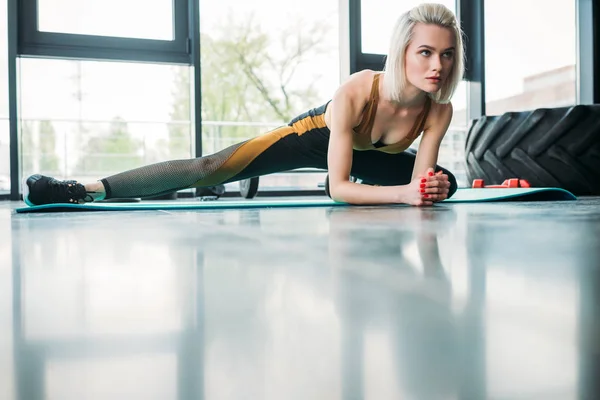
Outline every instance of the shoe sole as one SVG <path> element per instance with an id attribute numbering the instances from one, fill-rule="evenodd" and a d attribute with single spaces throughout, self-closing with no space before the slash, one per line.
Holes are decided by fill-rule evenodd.
<path id="1" fill-rule="evenodd" d="M 23 201 L 29 206 L 33 206 L 37 205 L 30 201 L 29 197 L 30 193 L 28 182 L 31 180 L 36 181 L 40 178 L 35 178 L 36 174 L 22 179 L 22 191 Z"/>

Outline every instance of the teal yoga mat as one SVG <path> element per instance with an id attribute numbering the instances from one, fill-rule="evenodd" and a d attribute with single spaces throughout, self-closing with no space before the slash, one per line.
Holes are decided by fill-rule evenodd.
<path id="1" fill-rule="evenodd" d="M 346 207 L 350 205 L 343 203 L 337 203 L 328 198 L 309 200 L 261 200 L 257 199 L 236 201 L 223 199 L 214 201 L 154 201 L 132 202 L 101 202 L 82 204 L 52 204 L 36 206 L 30 206 L 16 209 L 16 213 L 86 211 L 122 211 L 145 210 L 203 210 L 226 209 L 259 208 L 304 207 Z M 482 189 L 459 189 L 452 198 L 438 204 L 451 203 L 466 203 L 512 201 L 556 201 L 577 200 L 573 194 L 565 190 L 557 188 L 487 188 Z"/>

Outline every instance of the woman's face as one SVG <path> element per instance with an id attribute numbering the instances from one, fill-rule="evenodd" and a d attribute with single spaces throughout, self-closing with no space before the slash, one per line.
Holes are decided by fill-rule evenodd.
<path id="1" fill-rule="evenodd" d="M 413 38 L 406 50 L 405 72 L 409 83 L 420 90 L 430 93 L 437 92 L 448 77 L 452 69 L 454 63 L 455 49 L 456 44 L 454 34 L 449 28 L 441 27 L 437 25 L 417 23 L 414 27 L 413 32 Z"/>

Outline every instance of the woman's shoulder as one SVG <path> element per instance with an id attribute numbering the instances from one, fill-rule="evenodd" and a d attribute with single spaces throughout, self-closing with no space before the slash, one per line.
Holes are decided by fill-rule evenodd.
<path id="1" fill-rule="evenodd" d="M 373 82 L 376 75 L 380 74 L 380 72 L 367 69 L 352 73 L 341 85 L 341 87 L 349 91 L 356 93 L 370 93 Z"/>
<path id="2" fill-rule="evenodd" d="M 352 74 L 344 80 L 333 96 L 333 102 L 339 102 L 343 104 L 351 103 L 355 106 L 356 110 L 362 110 L 362 108 L 369 100 L 371 93 L 374 78 L 378 71 L 366 70 L 362 70 Z"/>
<path id="3" fill-rule="evenodd" d="M 375 77 L 378 71 L 368 70 L 362 70 L 352 74 L 346 79 L 344 81 L 337 90 L 334 96 L 333 100 L 339 99 L 343 102 L 350 102 L 356 105 L 358 109 L 362 109 L 363 106 L 369 102 Z"/>
<path id="4" fill-rule="evenodd" d="M 375 76 L 380 74 L 383 72 L 369 69 L 364 69 L 354 73 L 349 76 L 348 80 L 363 81 L 372 81 Z"/>

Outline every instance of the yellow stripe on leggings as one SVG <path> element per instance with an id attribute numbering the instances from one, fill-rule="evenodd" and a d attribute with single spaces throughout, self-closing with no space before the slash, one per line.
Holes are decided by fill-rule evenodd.
<path id="1" fill-rule="evenodd" d="M 192 187 L 211 186 L 217 185 L 229 179 L 243 171 L 249 164 L 267 149 L 281 139 L 291 134 L 296 134 L 301 135 L 313 129 L 322 128 L 326 127 L 325 119 L 323 114 L 315 116 L 308 116 L 296 122 L 291 126 L 283 126 L 242 143 L 224 163 L 213 173 L 196 182 Z"/>

